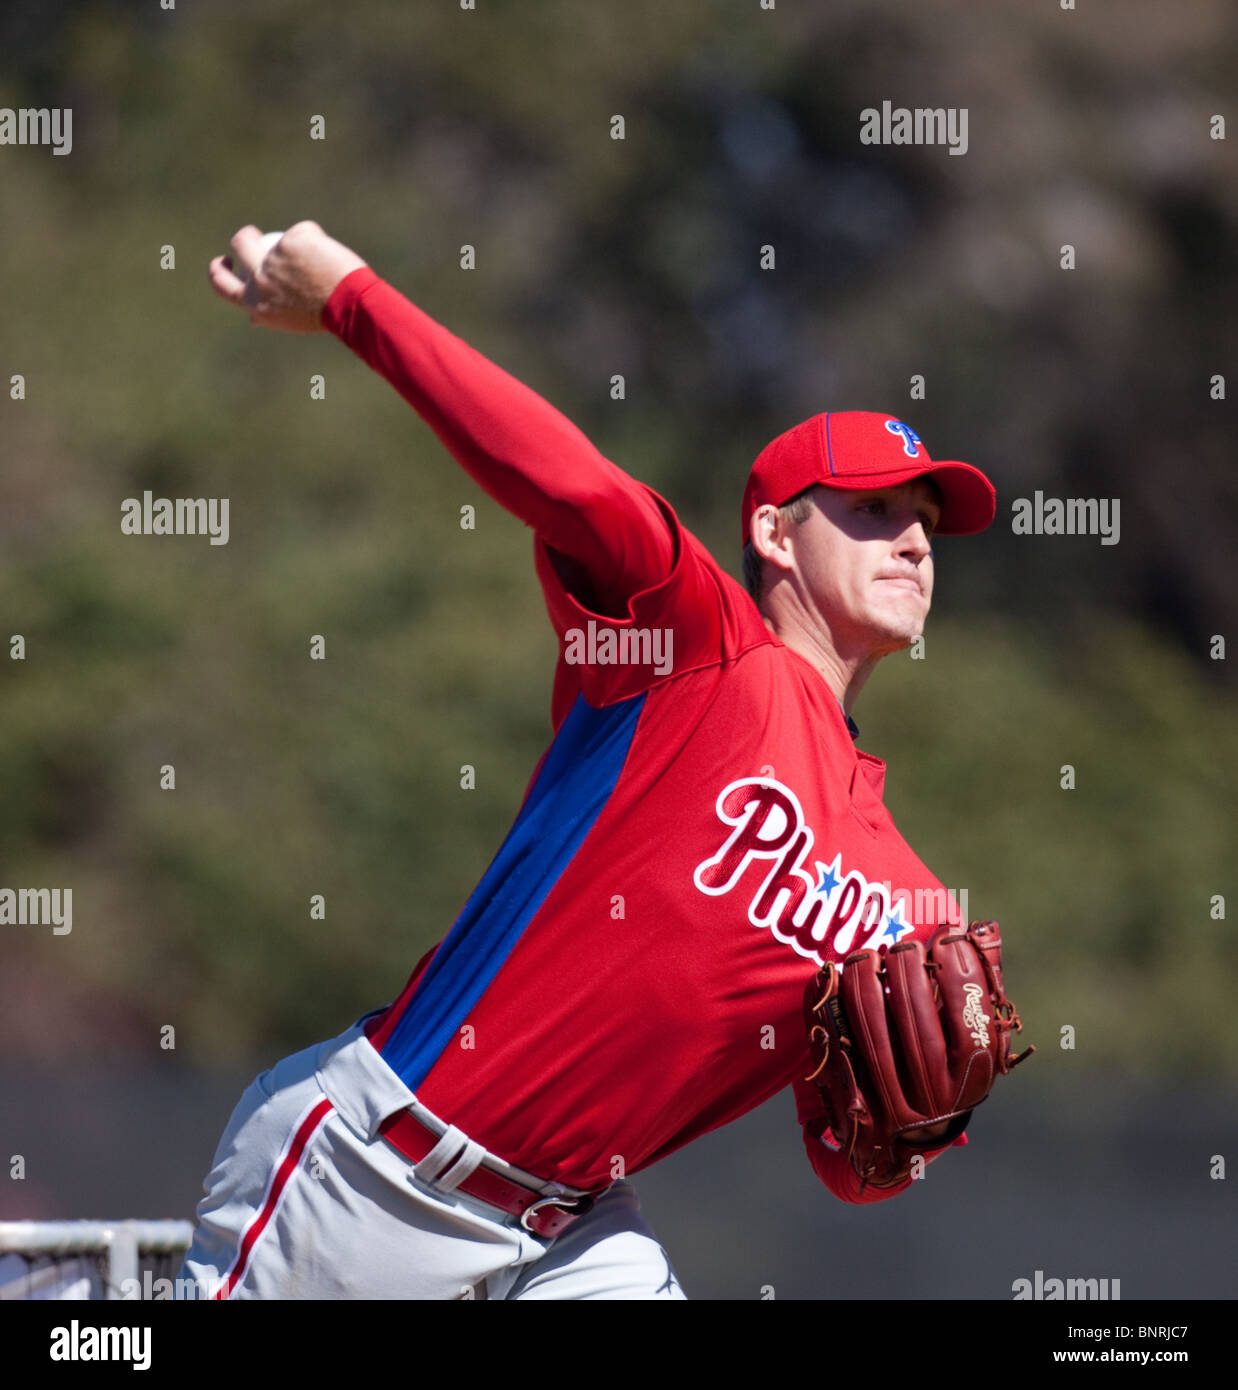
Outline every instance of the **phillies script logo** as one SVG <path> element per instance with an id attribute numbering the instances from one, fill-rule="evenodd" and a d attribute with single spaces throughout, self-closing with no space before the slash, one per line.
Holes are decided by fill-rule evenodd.
<path id="1" fill-rule="evenodd" d="M 770 865 L 748 906 L 748 918 L 754 926 L 770 929 L 774 936 L 820 966 L 831 956 L 900 939 L 915 929 L 903 919 L 903 901 L 893 903 L 888 884 L 870 882 L 856 870 L 842 874 L 840 854 L 829 865 L 813 860 L 814 874 L 804 868 L 815 839 L 794 792 L 773 779 L 744 778 L 728 785 L 718 796 L 715 809 L 722 823 L 735 827 L 717 854 L 698 865 L 693 874 L 695 886 L 708 895 L 719 896 L 731 891 L 754 861 Z"/>

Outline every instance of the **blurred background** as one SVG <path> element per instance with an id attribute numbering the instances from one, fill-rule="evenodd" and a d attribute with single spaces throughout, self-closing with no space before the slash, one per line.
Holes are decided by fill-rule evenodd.
<path id="1" fill-rule="evenodd" d="M 869 1210 L 842 1207 L 811 1176 L 787 1095 L 642 1175 L 637 1188 L 690 1296 L 1007 1298 L 1023 1276 L 1121 1278 L 1122 1297 L 1233 1297 L 1238 1095 L 1235 656 L 1235 424 L 1238 191 L 1230 121 L 1238 26 L 1226 0 L 1089 0 L 1077 10 L 1005 0 L 661 3 L 657 0 L 351 4 L 9 0 L 0 12 L 0 107 L 72 107 L 72 151 L 0 145 L 0 886 L 71 886 L 74 930 L 0 925 L 0 1217 L 189 1217 L 227 1114 L 251 1074 L 393 997 L 420 955 L 444 934 L 498 847 L 546 742 L 554 651 L 525 528 L 478 491 L 398 396 L 333 339 L 257 333 L 209 292 L 204 267 L 239 227 L 317 219 L 432 315 L 561 407 L 615 461 L 665 496 L 737 576 L 738 504 L 751 459 L 772 436 L 822 408 L 886 410 L 907 418 L 936 457 L 973 461 L 996 481 L 999 520 L 983 537 L 941 541 L 924 660 L 888 659 L 856 707 L 862 746 L 888 760 L 887 802 L 907 840 L 978 916 L 1003 922 L 1009 981 L 1039 1055 L 976 1116 L 971 1141 L 902 1199 Z M 144 492 L 231 499 L 230 543 L 121 535 L 120 504 Z M 861 145 L 860 111 L 892 105 L 968 109 L 968 148 Z M 1035 494 L 1120 500 L 1121 538 L 1013 534 L 1011 505 Z M 308 660 L 311 633 L 326 635 L 327 661 Z"/>

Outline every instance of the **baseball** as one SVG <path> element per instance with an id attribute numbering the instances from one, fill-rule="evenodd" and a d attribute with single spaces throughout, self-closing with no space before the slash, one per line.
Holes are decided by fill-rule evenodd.
<path id="1" fill-rule="evenodd" d="M 260 254 L 258 264 L 255 270 L 254 275 L 260 269 L 267 255 L 283 236 L 283 230 L 267 232 L 262 238 L 260 244 Z"/>

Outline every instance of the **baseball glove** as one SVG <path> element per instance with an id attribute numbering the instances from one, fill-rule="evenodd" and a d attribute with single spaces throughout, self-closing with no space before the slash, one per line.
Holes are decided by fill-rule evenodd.
<path id="1" fill-rule="evenodd" d="M 1011 1035 L 1023 1026 L 1002 985 L 999 924 L 978 921 L 967 926 L 940 926 L 928 945 L 912 939 L 881 953 L 865 949 L 848 955 L 841 969 L 831 961 L 810 980 L 803 1003 L 815 1068 L 810 1078 L 821 1094 L 831 1132 L 865 1186 L 892 1187 L 911 1177 L 914 1156 L 949 1145 L 962 1133 L 975 1106 L 987 1097 L 998 1074 L 1006 1074 L 1034 1050 L 1033 1046 L 1011 1057 Z"/>

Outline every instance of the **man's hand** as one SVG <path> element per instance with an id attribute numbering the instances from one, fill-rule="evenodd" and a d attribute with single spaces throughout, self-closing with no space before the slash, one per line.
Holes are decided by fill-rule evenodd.
<path id="1" fill-rule="evenodd" d="M 298 333 L 322 332 L 321 313 L 336 286 L 350 272 L 367 264 L 355 252 L 327 235 L 315 221 L 302 221 L 291 226 L 265 257 L 261 257 L 262 232 L 252 224 L 242 227 L 231 239 L 232 256 L 218 256 L 209 263 L 208 276 L 217 295 L 247 310 L 252 324 Z"/>

